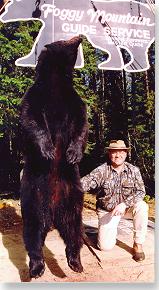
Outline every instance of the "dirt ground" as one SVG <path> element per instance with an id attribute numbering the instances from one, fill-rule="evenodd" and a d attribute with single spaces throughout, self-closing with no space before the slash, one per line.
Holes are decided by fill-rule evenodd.
<path id="1" fill-rule="evenodd" d="M 34 282 L 32 283 L 42 282 L 104 282 L 145 283 L 153 283 L 155 278 L 154 259 L 154 230 L 153 226 L 149 228 L 147 241 L 145 245 L 145 249 L 146 259 L 140 263 L 136 263 L 132 258 L 132 247 L 131 223 L 129 231 L 124 231 L 124 224 L 122 225 L 116 245 L 113 250 L 105 252 L 99 251 L 96 246 L 97 231 L 96 224 L 97 220 L 95 211 L 84 208 L 83 213 L 83 217 L 86 233 L 91 247 L 84 245 L 81 251 L 81 258 L 84 269 L 84 272 L 79 274 L 74 272 L 68 267 L 65 255 L 65 246 L 57 231 L 54 230 L 48 234 L 44 248 L 44 254 L 46 266 L 45 272 L 43 276 L 37 279 L 30 279 L 28 269 L 29 260 L 23 244 L 22 231 L 22 223 L 20 207 L 20 201 L 11 200 L 6 202 L 0 203 L 0 269 L 0 282 Z"/>

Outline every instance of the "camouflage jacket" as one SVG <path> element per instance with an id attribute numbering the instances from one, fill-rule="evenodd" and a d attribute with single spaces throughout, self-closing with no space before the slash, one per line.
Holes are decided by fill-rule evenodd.
<path id="1" fill-rule="evenodd" d="M 83 189 L 85 192 L 89 191 L 93 189 L 97 192 L 97 200 L 96 207 L 109 211 L 112 211 L 118 203 L 124 202 L 127 208 L 131 207 L 138 201 L 143 199 L 145 195 L 145 188 L 144 184 L 139 168 L 127 162 L 124 162 L 124 166 L 122 170 L 119 175 L 117 172 L 112 166 L 105 163 L 95 169 L 89 174 L 81 178 L 81 182 Z"/>

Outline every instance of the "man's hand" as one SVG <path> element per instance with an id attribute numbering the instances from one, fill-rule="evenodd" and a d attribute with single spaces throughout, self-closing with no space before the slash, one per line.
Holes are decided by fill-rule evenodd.
<path id="1" fill-rule="evenodd" d="M 119 216 L 117 215 L 122 216 L 125 214 L 126 207 L 126 204 L 125 203 L 121 203 L 117 205 L 112 212 L 112 214 L 110 215 L 115 216 Z"/>

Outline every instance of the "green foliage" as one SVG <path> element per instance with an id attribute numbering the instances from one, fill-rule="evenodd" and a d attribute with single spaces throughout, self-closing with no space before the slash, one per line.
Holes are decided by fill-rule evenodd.
<path id="1" fill-rule="evenodd" d="M 150 200 L 151 198 L 149 195 L 145 195 L 144 200 L 147 204 Z"/>
<path id="2" fill-rule="evenodd" d="M 32 84 L 33 80 L 33 74 L 34 70 L 32 69 L 16 67 L 15 64 L 15 60 L 20 57 L 28 53 L 32 47 L 33 41 L 40 27 L 39 21 L 29 21 L 27 22 L 15 22 L 6 24 L 0 23 L 0 65 L 0 81 L 1 85 L 0 92 L 0 139 L 5 135 L 3 134 L 13 137 L 15 132 L 15 129 L 18 125 L 19 107 L 21 100 L 21 98 L 28 87 Z"/>
<path id="3" fill-rule="evenodd" d="M 97 58 L 95 52 L 95 50 L 85 38 L 82 43 L 84 56 L 85 63 L 84 67 L 81 69 L 76 69 L 74 75 L 74 84 L 75 88 L 78 93 L 82 98 L 86 104 L 87 106 L 87 111 L 89 126 L 89 138 L 87 146 L 85 153 L 86 155 L 90 155 L 93 150 L 95 146 L 96 142 L 94 135 L 94 126 L 93 121 L 94 113 L 98 108 L 98 96 L 96 93 L 93 79 L 95 79 L 97 72 L 97 62 L 96 64 Z"/>
<path id="4" fill-rule="evenodd" d="M 0 90 L 0 157 L 1 161 L 0 166 L 0 188 L 3 190 L 17 190 L 19 187 L 19 172 L 21 168 L 22 156 L 20 151 L 21 141 L 19 126 L 19 119 L 21 99 L 27 89 L 33 82 L 34 72 L 34 68 L 24 68 L 15 66 L 15 60 L 29 53 L 35 38 L 41 25 L 40 21 L 22 21 L 20 22 L 5 23 L 7 24 L 0 23 L 0 84 L 1 82 Z"/>
<path id="5" fill-rule="evenodd" d="M 82 44 L 85 62 L 84 68 L 75 70 L 74 75 L 74 85 L 77 91 L 87 105 L 87 109 L 89 126 L 89 136 L 87 148 L 85 154 L 86 158 L 86 162 L 83 167 L 90 171 L 91 167 L 95 167 L 105 160 L 105 148 L 109 140 L 114 138 L 125 139 L 132 148 L 129 158 L 132 163 L 140 167 L 147 189 L 151 197 L 154 193 L 154 96 L 155 92 L 154 83 L 154 43 L 149 50 L 149 58 L 151 66 L 147 72 L 135 73 L 126 73 L 118 71 L 103 71 L 98 69 L 97 65 L 108 57 L 101 52 L 101 51 L 94 49 L 85 37 Z M 22 158 L 19 152 L 18 144 L 21 140 L 19 134 L 19 117 L 21 98 L 29 86 L 33 83 L 34 77 L 34 68 L 20 67 L 15 66 L 15 60 L 29 53 L 33 43 L 41 26 L 41 22 L 37 21 L 26 21 L 7 23 L 6 24 L 0 23 L 0 81 L 1 85 L 0 90 L 0 150 L 1 150 L 1 142 L 16 162 L 16 165 L 19 171 Z M 2 162 L 6 157 L 3 151 L 0 151 L 1 165 L 0 171 L 6 165 L 6 161 Z M 12 180 L 17 178 L 8 173 Z M 10 168 L 10 161 L 8 161 L 8 168 Z"/>

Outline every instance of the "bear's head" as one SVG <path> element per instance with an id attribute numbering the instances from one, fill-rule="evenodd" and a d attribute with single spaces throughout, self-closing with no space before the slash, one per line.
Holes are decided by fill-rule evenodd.
<path id="1" fill-rule="evenodd" d="M 63 74 L 63 75 L 67 74 L 67 75 L 72 73 L 76 60 L 77 57 L 78 47 L 82 41 L 82 37 L 80 36 L 76 36 L 66 41 L 63 40 L 55 42 L 45 45 L 45 47 L 41 52 L 40 57 L 39 55 L 38 62 L 36 68 L 37 76 L 43 76 L 43 78 L 45 78 L 52 73 L 56 73 L 60 75 Z"/>

